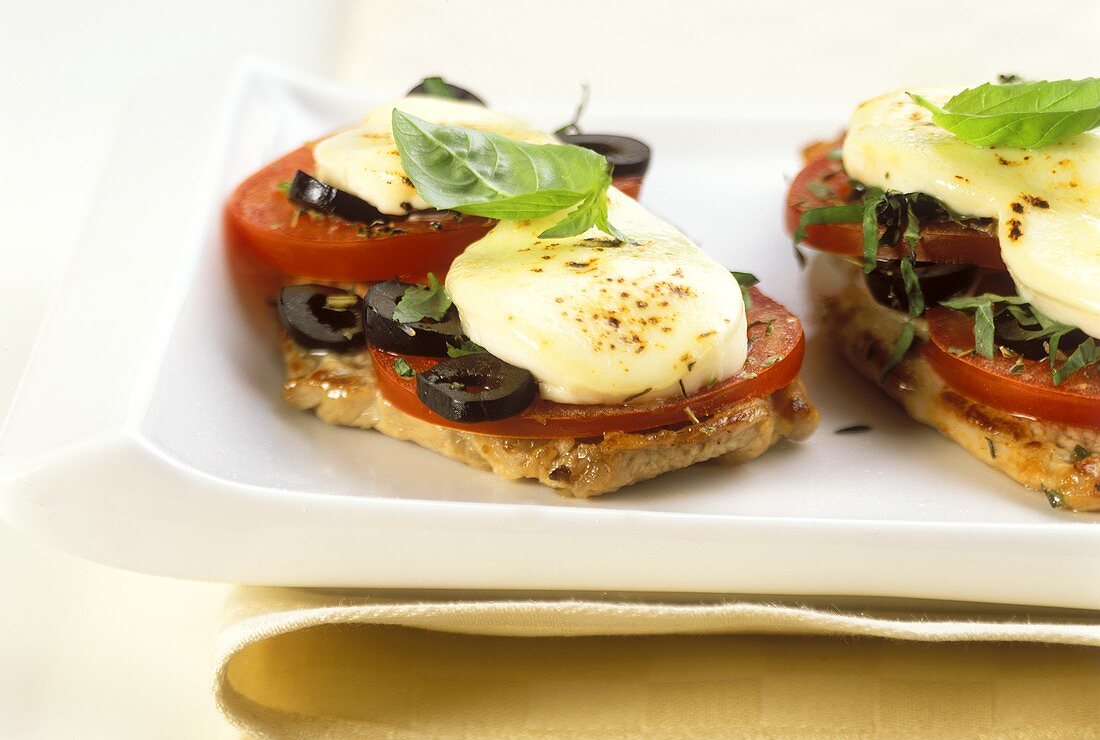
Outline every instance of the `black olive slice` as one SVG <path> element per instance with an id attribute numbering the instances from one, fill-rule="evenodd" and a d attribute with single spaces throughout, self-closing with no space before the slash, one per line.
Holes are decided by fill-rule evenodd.
<path id="1" fill-rule="evenodd" d="M 406 95 L 415 95 L 415 94 L 469 101 L 485 106 L 485 102 L 473 93 L 459 86 L 444 80 L 439 76 L 426 78 L 410 90 Z"/>
<path id="2" fill-rule="evenodd" d="M 928 263 L 917 263 L 913 269 L 917 275 L 926 307 L 965 292 L 973 283 L 977 268 L 969 265 L 959 265 Z M 872 272 L 865 275 L 865 281 L 874 298 L 881 304 L 902 312 L 908 312 L 908 299 L 898 261 L 879 261 Z"/>
<path id="3" fill-rule="evenodd" d="M 335 215 L 352 222 L 371 223 L 379 221 L 390 221 L 396 217 L 384 214 L 367 202 L 351 194 L 331 186 L 299 170 L 297 171 L 288 191 L 288 198 L 294 203 L 328 215 Z"/>
<path id="4" fill-rule="evenodd" d="M 303 348 L 337 351 L 348 351 L 364 345 L 364 333 L 362 323 L 363 300 L 356 295 L 330 286 L 309 284 L 285 286 L 280 292 L 277 303 L 279 317 L 292 339 Z"/>
<path id="5" fill-rule="evenodd" d="M 420 400 L 437 414 L 452 421 L 474 423 L 504 419 L 520 413 L 536 398 L 537 386 L 530 372 L 509 364 L 487 353 L 479 353 L 446 360 L 417 375 L 417 393 Z"/>
<path id="6" fill-rule="evenodd" d="M 448 346 L 460 347 L 464 338 L 457 310 L 452 305 L 440 321 L 426 320 L 410 323 L 401 323 L 394 320 L 394 311 L 406 290 L 414 286 L 394 280 L 373 284 L 366 294 L 363 316 L 368 341 L 379 348 L 396 353 L 426 356 L 446 356 Z"/>
<path id="7" fill-rule="evenodd" d="M 590 149 L 604 156 L 613 166 L 613 176 L 642 176 L 647 171 L 651 154 L 650 146 L 641 141 L 630 137 L 608 134 L 566 133 L 559 136 L 565 143 Z"/>
<path id="8" fill-rule="evenodd" d="M 1027 359 L 1034 360 L 1044 360 L 1049 358 L 1049 347 L 1047 338 L 1030 338 L 1027 332 L 1037 327 L 1022 327 L 1015 317 L 1008 312 L 1004 312 L 996 318 L 994 326 L 994 344 L 1014 352 Z M 1084 332 L 1078 329 L 1074 329 L 1063 336 L 1059 343 L 1061 348 L 1077 346 L 1087 338 Z"/>

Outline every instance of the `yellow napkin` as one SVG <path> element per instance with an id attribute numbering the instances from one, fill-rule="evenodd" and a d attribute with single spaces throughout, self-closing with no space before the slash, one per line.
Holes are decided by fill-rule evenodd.
<path id="1" fill-rule="evenodd" d="M 702 601 L 696 596 L 655 602 L 608 596 L 571 600 L 507 598 L 424 598 L 368 592 L 243 588 L 234 592 L 217 645 L 215 693 L 225 715 L 247 734 L 263 737 L 557 737 L 566 736 L 835 737 L 890 736 L 1100 737 L 1100 615 L 1023 616 L 1009 614 L 926 615 L 879 609 L 873 612 L 750 601 Z"/>

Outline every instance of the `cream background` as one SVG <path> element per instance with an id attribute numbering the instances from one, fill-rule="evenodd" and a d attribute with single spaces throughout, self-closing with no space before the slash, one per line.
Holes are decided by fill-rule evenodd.
<path id="1" fill-rule="evenodd" d="M 1088 0 L 969 2 L 934 0 L 915 5 L 854 2 L 582 2 L 379 2 L 199 1 L 151 4 L 125 0 L 93 4 L 56 0 L 6 4 L 0 31 L 0 133 L 8 169 L 0 181 L 0 259 L 0 412 L 5 412 L 67 256 L 78 238 L 129 94 L 199 64 L 215 64 L 239 52 L 257 53 L 387 91 L 429 73 L 442 73 L 468 83 L 491 99 L 571 111 L 581 80 L 593 84 L 593 112 L 633 111 L 642 116 L 662 105 L 687 104 L 700 113 L 786 110 L 833 115 L 839 124 L 846 106 L 861 96 L 911 82 L 972 82 L 1004 71 L 1050 77 L 1100 74 L 1100 52 L 1095 41 L 1100 5 Z M 75 560 L 0 525 L 0 727 L 0 737 L 214 737 L 233 734 L 215 712 L 208 685 L 211 643 L 226 587 L 176 582 L 126 573 Z M 180 111 L 201 125 L 207 112 Z"/>

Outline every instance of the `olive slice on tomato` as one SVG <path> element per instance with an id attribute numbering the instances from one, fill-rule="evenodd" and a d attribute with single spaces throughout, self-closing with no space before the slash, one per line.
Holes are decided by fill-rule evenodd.
<path id="1" fill-rule="evenodd" d="M 410 90 L 406 95 L 423 95 L 461 100 L 472 102 L 485 106 L 485 102 L 473 93 L 455 84 L 448 82 L 437 76 L 426 78 Z"/>
<path id="2" fill-rule="evenodd" d="M 309 284 L 284 286 L 281 290 L 277 302 L 278 315 L 290 336 L 296 343 L 304 348 L 336 351 L 348 351 L 364 345 L 364 334 L 362 322 L 363 301 L 359 296 L 330 286 Z"/>
<path id="3" fill-rule="evenodd" d="M 396 353 L 426 356 L 446 356 L 448 346 L 462 346 L 464 336 L 457 311 L 452 305 L 441 320 L 435 321 L 428 319 L 410 323 L 402 323 L 394 319 L 395 308 L 407 290 L 415 286 L 395 280 L 373 284 L 366 295 L 363 313 L 363 321 L 369 343 L 381 349 Z"/>
<path id="4" fill-rule="evenodd" d="M 367 202 L 351 194 L 331 186 L 298 169 L 288 191 L 288 198 L 294 203 L 328 215 L 335 215 L 349 221 L 369 224 L 378 221 L 390 220 L 395 217 L 384 214 Z"/>
<path id="5" fill-rule="evenodd" d="M 507 363 L 487 353 L 478 353 L 446 360 L 417 375 L 417 396 L 430 410 L 451 421 L 473 423 L 499 420 L 519 414 L 527 408 L 537 395 L 537 385 L 531 373 Z"/>
<path id="6" fill-rule="evenodd" d="M 583 147 L 603 155 L 613 167 L 613 173 L 615 177 L 642 176 L 646 171 L 650 162 L 651 152 L 650 147 L 640 140 L 620 135 L 580 133 L 564 133 L 558 137 L 565 143 Z"/>
<path id="7" fill-rule="evenodd" d="M 1016 353 L 1028 360 L 1044 360 L 1050 358 L 1050 342 L 1044 337 L 1032 337 L 1028 327 L 1023 327 L 1011 313 L 1006 312 L 996 317 L 994 325 L 994 344 Z M 1059 340 L 1062 347 L 1080 345 L 1088 336 L 1079 329 L 1072 329 Z"/>

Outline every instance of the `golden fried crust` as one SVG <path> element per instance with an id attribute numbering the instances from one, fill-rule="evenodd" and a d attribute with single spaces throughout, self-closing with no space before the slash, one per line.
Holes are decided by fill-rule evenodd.
<path id="1" fill-rule="evenodd" d="M 490 470 L 507 479 L 532 478 L 567 495 L 583 498 L 604 493 L 706 460 L 737 464 L 755 458 L 782 439 L 803 440 L 813 432 L 818 422 L 818 413 L 810 402 L 800 379 L 766 398 L 744 400 L 696 424 L 687 422 L 683 426 L 636 433 L 609 433 L 599 438 L 522 439 L 475 434 L 446 428 L 408 416 L 391 405 L 379 392 L 369 352 L 311 354 L 284 337 L 283 348 L 288 378 L 284 387 L 284 399 L 293 407 L 314 411 L 324 422 L 373 429 L 398 439 L 408 440 L 476 468 Z"/>
<path id="2" fill-rule="evenodd" d="M 926 329 L 918 322 L 918 337 L 898 368 L 883 380 L 882 375 L 905 317 L 875 302 L 855 273 L 843 289 L 821 296 L 822 322 L 835 348 L 859 373 L 879 384 L 885 392 L 901 404 L 912 418 L 936 429 L 965 448 L 972 455 L 998 469 L 1029 488 L 1045 493 L 1052 506 L 1084 510 L 1100 510 L 1100 430 L 1076 427 L 1020 417 L 972 400 L 947 387 L 923 357 Z M 1081 448 L 1093 454 L 1079 456 Z"/>

